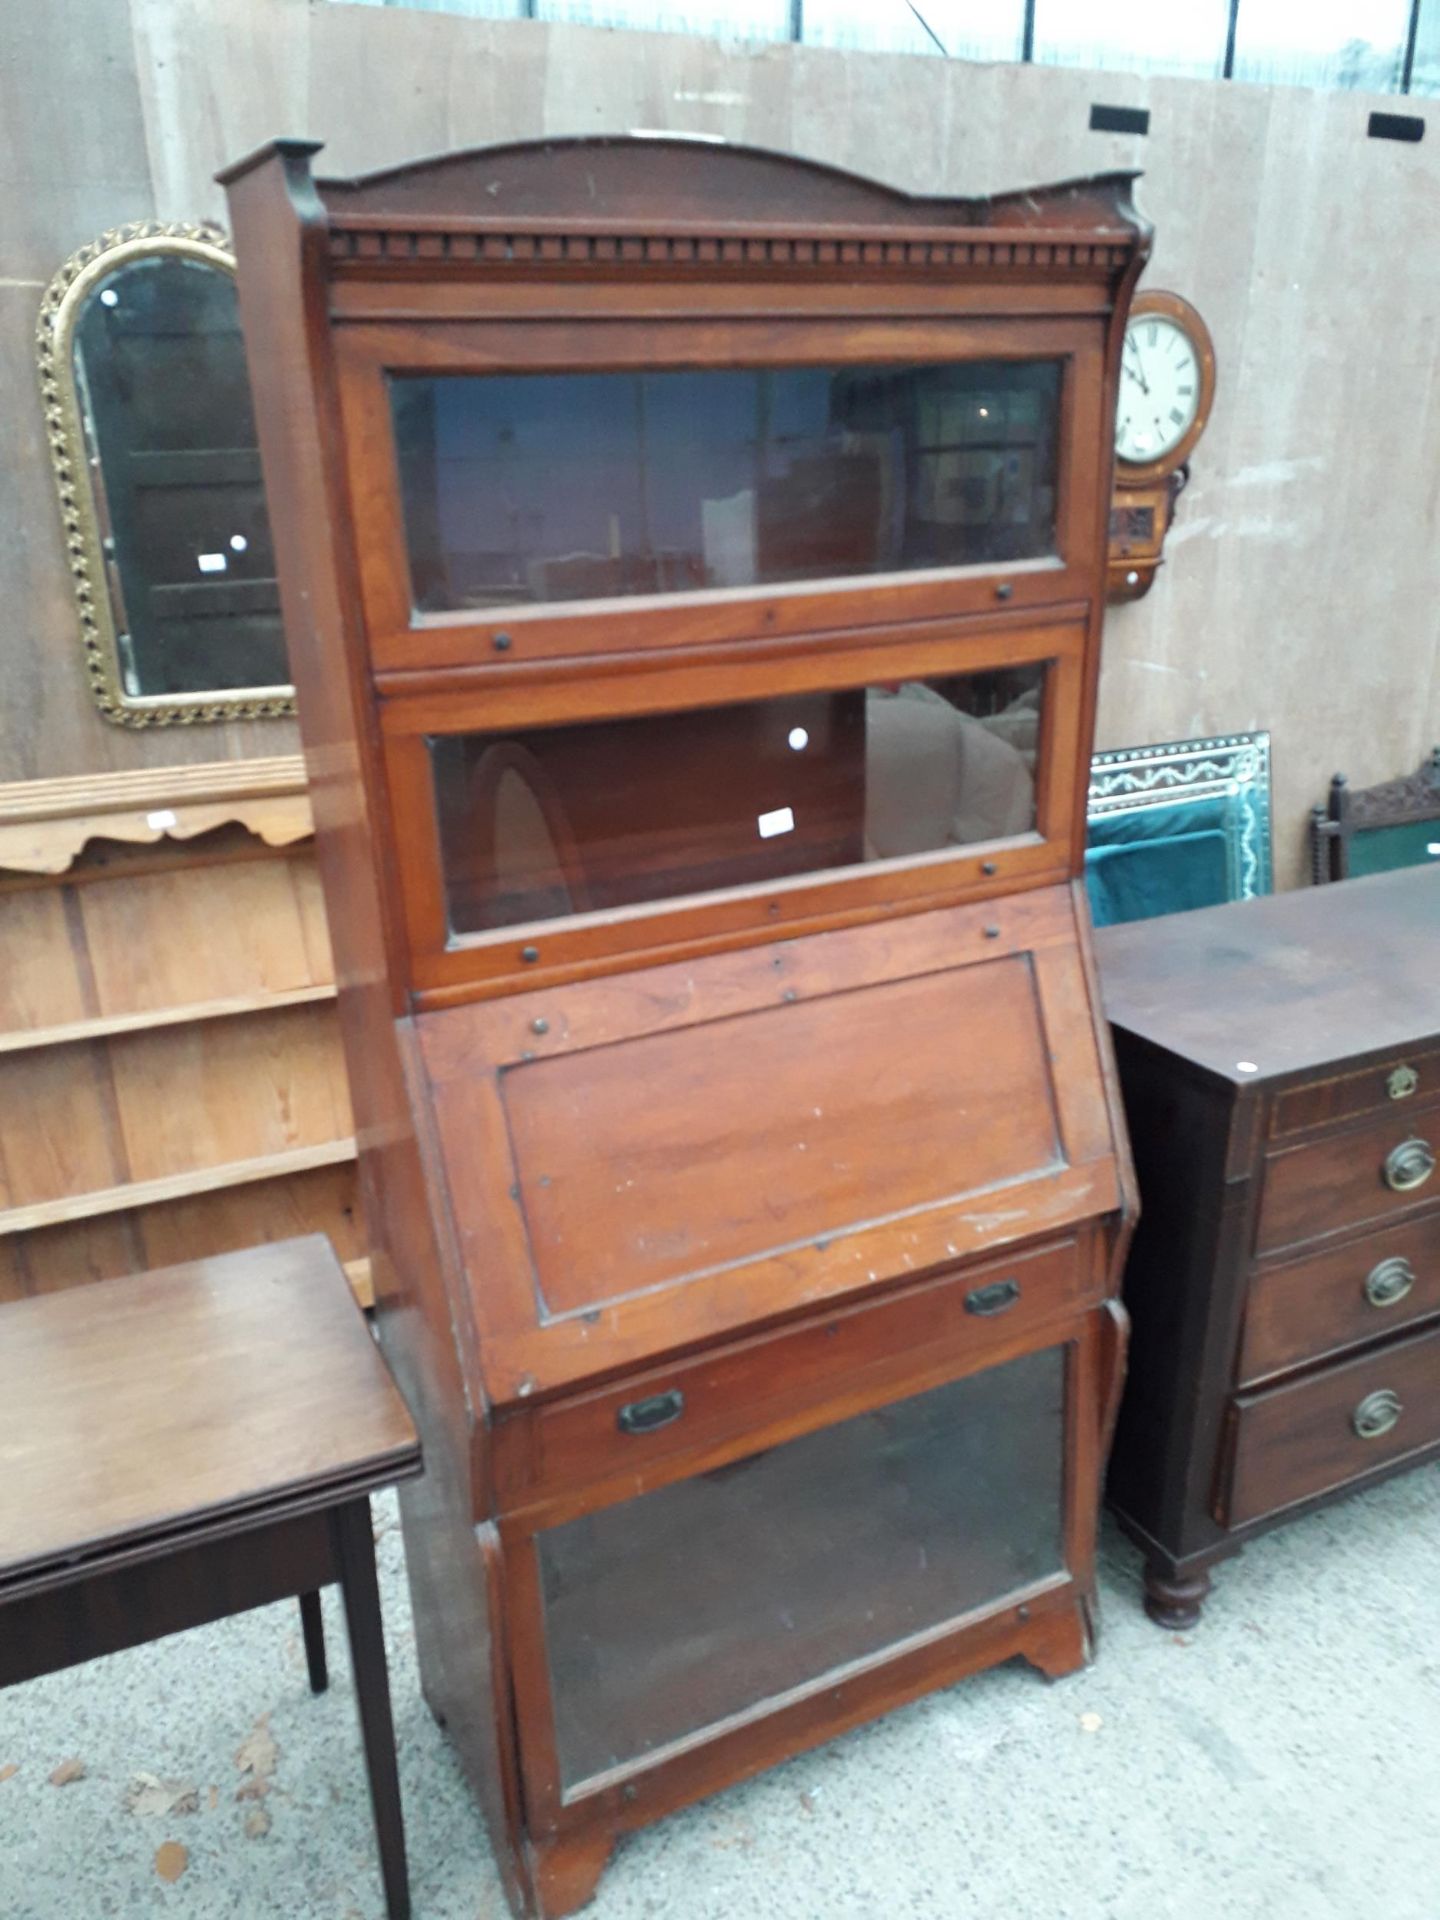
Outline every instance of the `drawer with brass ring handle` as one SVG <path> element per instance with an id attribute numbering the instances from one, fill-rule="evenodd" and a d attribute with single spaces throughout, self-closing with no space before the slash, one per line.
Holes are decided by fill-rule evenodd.
<path id="1" fill-rule="evenodd" d="M 1407 1192 L 1417 1189 L 1429 1180 L 1436 1168 L 1436 1156 L 1430 1144 L 1424 1140 L 1413 1136 L 1392 1149 L 1386 1157 L 1383 1168 L 1383 1176 L 1386 1183 L 1394 1192 Z"/>
<path id="2" fill-rule="evenodd" d="M 1416 1282 L 1415 1270 L 1409 1260 L 1399 1255 L 1381 1261 L 1369 1272 L 1364 1283 L 1364 1296 L 1371 1307 L 1382 1309 L 1398 1304 L 1410 1294 Z"/>
<path id="3" fill-rule="evenodd" d="M 1356 1435 L 1363 1440 L 1379 1438 L 1391 1431 L 1400 1419 L 1403 1409 L 1399 1396 L 1392 1389 L 1379 1389 L 1365 1396 L 1354 1409 L 1352 1423 Z"/>

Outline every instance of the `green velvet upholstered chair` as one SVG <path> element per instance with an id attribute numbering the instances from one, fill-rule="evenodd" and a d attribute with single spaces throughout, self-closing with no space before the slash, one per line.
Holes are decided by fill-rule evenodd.
<path id="1" fill-rule="evenodd" d="M 1440 749 L 1437 745 L 1415 773 L 1365 789 L 1352 790 L 1343 774 L 1333 776 L 1327 803 L 1312 810 L 1312 877 L 1318 884 L 1440 860 Z"/>
<path id="2" fill-rule="evenodd" d="M 1094 756 L 1088 810 L 1087 889 L 1096 926 L 1146 918 L 1259 895 L 1271 891 L 1269 735 L 1249 733 L 1112 751 Z"/>

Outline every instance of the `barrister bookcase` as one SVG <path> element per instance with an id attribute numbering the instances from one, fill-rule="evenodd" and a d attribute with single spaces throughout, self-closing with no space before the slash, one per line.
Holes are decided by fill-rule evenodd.
<path id="1" fill-rule="evenodd" d="M 381 1331 L 423 1430 L 428 1473 L 403 1506 L 424 1684 L 478 1787 L 516 1911 L 565 1914 L 586 1901 L 618 1834 L 965 1673 L 1019 1655 L 1054 1677 L 1084 1662 L 1091 1639 L 1097 1492 L 1125 1345 L 1115 1289 L 1130 1189 L 1080 891 L 1121 327 L 1147 242 L 1122 175 L 980 201 L 917 199 L 826 167 L 706 141 L 639 137 L 552 141 L 458 154 L 354 180 L 312 179 L 310 144 L 275 143 L 226 175 L 265 471 L 337 963 Z"/>

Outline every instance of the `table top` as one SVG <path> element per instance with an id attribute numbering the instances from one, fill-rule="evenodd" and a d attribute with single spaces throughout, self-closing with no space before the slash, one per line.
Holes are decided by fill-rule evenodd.
<path id="1" fill-rule="evenodd" d="M 254 1518 L 331 1504 L 419 1472 L 420 1454 L 414 1427 L 329 1242 L 315 1235 L 0 1305 L 0 1588 L 54 1565 L 89 1570 L 161 1540 L 176 1544 L 253 1524 Z"/>
<path id="2" fill-rule="evenodd" d="M 1096 955 L 1105 1010 L 1112 1023 L 1238 1084 L 1256 1084 L 1440 1037 L 1440 869 L 1418 867 L 1097 930 Z"/>

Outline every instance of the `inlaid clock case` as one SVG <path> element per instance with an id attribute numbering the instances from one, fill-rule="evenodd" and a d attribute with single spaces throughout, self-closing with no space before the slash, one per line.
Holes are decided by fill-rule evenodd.
<path id="1" fill-rule="evenodd" d="M 1014 1654 L 1057 1676 L 1088 1657 L 1097 1504 L 1125 1342 L 1116 1281 L 1134 1201 L 1079 885 L 1099 643 L 1120 327 L 1148 239 L 1121 175 L 985 200 L 920 199 L 808 162 L 700 141 L 633 137 L 535 143 L 444 157 L 357 180 L 313 180 L 309 143 L 276 142 L 227 174 L 241 299 L 341 990 L 382 1336 L 423 1429 L 428 1472 L 402 1509 L 424 1684 L 478 1788 L 515 1910 L 558 1915 L 584 1903 L 618 1834 L 920 1693 Z"/>

